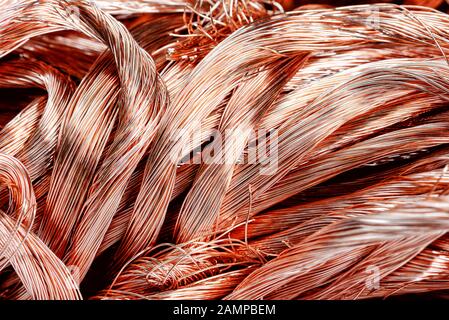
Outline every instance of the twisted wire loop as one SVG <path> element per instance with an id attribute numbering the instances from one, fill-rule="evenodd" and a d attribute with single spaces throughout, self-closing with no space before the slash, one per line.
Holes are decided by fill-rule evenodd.
<path id="1" fill-rule="evenodd" d="M 36 200 L 28 173 L 23 164 L 14 157 L 0 153 L 0 178 L 2 185 L 7 187 L 10 193 L 11 204 L 6 212 L 1 211 L 0 232 L 0 248 L 1 260 L 0 269 L 11 266 L 17 274 L 30 296 L 35 299 L 80 299 L 81 297 L 78 287 L 66 265 L 34 234 L 30 230 L 35 218 Z"/>
<path id="2" fill-rule="evenodd" d="M 449 256 L 449 137 L 449 18 L 444 1 L 406 0 L 400 5 L 390 3 L 348 5 L 358 1 L 332 2 L 247 0 L 135 0 L 131 1 L 75 0 L 0 0 L 0 299 L 366 299 L 408 294 L 447 295 Z"/>

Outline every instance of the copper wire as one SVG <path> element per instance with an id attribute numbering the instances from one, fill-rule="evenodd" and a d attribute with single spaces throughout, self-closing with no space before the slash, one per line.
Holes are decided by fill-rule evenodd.
<path id="1" fill-rule="evenodd" d="M 389 3 L 345 6 L 353 1 L 330 2 L 247 0 L 140 0 L 126 1 L 4 0 L 0 2 L 0 214 L 0 297 L 8 299 L 363 299 L 418 293 L 447 292 L 449 256 L 449 148 L 449 110 L 449 18 L 443 1 L 403 1 L 403 6 Z M 264 159 L 250 161 L 254 146 L 268 149 Z M 375 271 L 377 284 L 370 288 L 368 270 Z M 255 132 L 264 132 L 262 142 Z"/>

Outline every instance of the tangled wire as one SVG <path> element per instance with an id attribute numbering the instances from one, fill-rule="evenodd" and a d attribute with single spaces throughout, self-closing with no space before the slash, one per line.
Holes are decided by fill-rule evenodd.
<path id="1" fill-rule="evenodd" d="M 447 296 L 449 285 L 449 28 L 448 4 L 441 0 L 375 4 L 354 4 L 349 2 L 249 0 L 80 0 L 0 0 L 0 291 L 1 299 L 365 299 L 409 294 Z"/>

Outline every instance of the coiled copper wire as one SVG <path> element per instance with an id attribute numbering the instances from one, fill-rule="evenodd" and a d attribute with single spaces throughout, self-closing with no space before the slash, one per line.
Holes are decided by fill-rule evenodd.
<path id="1" fill-rule="evenodd" d="M 417 293 L 448 292 L 448 192 L 449 18 L 444 1 L 403 1 L 403 5 L 354 1 L 270 1 L 260 0 L 190 1 L 140 0 L 126 1 L 0 0 L 0 95 L 4 96 L 0 111 L 0 297 L 8 299 L 362 299 Z M 267 161 L 250 162 L 252 147 L 262 144 L 252 131 L 266 132 L 263 142 L 276 166 L 267 172 Z M 375 287 L 369 286 L 369 270 L 376 270 Z"/>

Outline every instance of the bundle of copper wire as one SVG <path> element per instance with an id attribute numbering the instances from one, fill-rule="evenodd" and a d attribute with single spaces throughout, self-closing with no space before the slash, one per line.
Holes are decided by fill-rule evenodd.
<path id="1" fill-rule="evenodd" d="M 447 296 L 449 289 L 449 27 L 448 3 L 440 0 L 374 4 L 369 1 L 181 0 L 83 1 L 53 0 L 4 0 L 0 2 L 0 295 L 1 299 L 361 299 L 408 295 Z"/>

